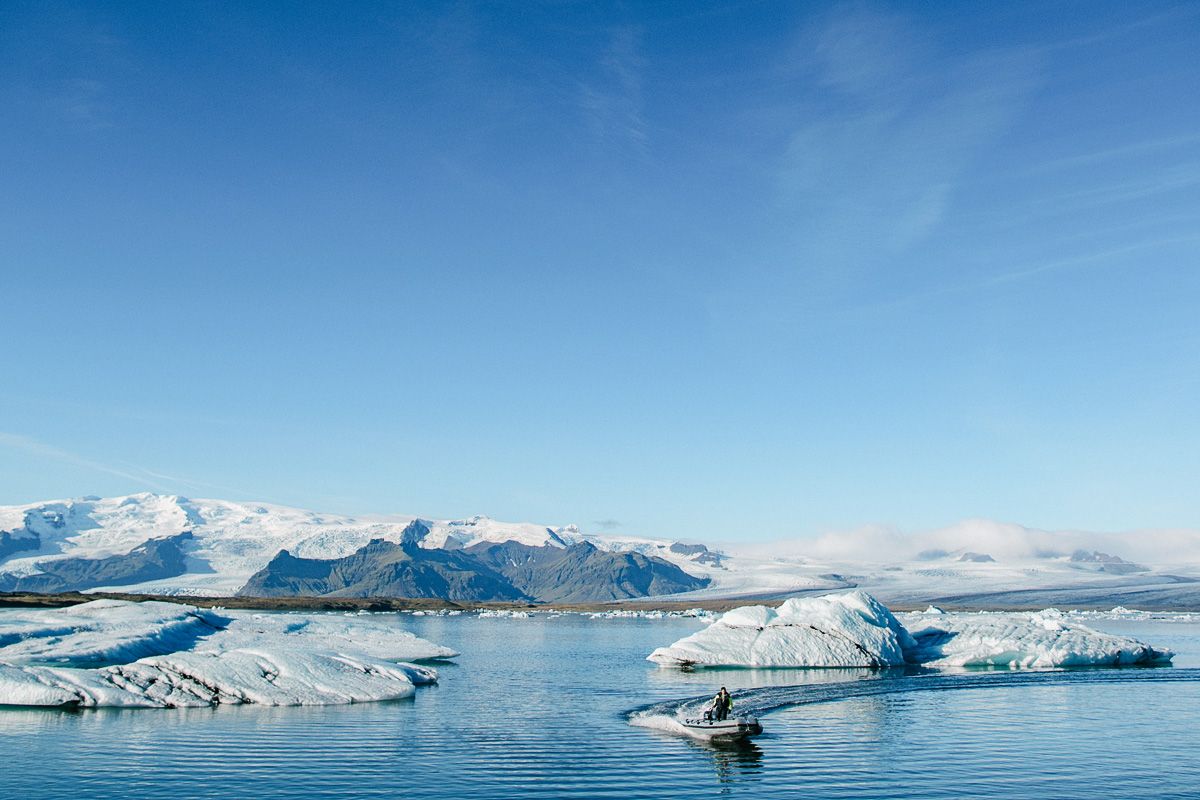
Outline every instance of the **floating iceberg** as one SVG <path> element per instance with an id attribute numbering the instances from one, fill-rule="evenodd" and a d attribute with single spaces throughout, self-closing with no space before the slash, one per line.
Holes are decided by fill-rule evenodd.
<path id="1" fill-rule="evenodd" d="M 658 610 L 622 609 L 597 612 L 586 612 L 586 616 L 595 619 L 663 619 L 673 615 L 669 612 Z"/>
<path id="2" fill-rule="evenodd" d="M 655 651 L 647 659 L 671 666 L 804 667 L 881 667 L 917 664 L 940 667 L 962 666 L 1049 667 L 1169 663 L 1174 654 L 1126 637 L 1102 633 L 1068 620 L 1062 613 L 1051 610 L 1036 613 L 960 614 L 941 612 L 907 615 L 915 628 L 912 633 L 886 608 L 870 595 L 860 591 L 787 601 L 776 610 L 762 605 L 733 609 L 705 629 Z"/>
<path id="3" fill-rule="evenodd" d="M 67 665 L 95 666 L 128 662 L 146 657 L 190 649 L 202 639 L 228 627 L 230 620 L 211 610 L 163 602 L 136 603 L 112 600 L 98 600 L 61 609 L 4 611 L 0 616 L 0 661 L 24 663 L 45 662 Z"/>
<path id="4" fill-rule="evenodd" d="M 593 619 L 649 619 L 686 618 L 709 619 L 713 618 L 713 613 L 699 608 L 680 611 L 666 611 L 654 609 L 621 609 L 596 612 L 580 612 Z"/>
<path id="5" fill-rule="evenodd" d="M 215 611 L 162 602 L 133 603 L 103 599 L 67 609 L 0 613 L 0 705 L 98 707 L 179 707 L 227 704 L 302 705 L 337 704 L 398 699 L 412 695 L 416 685 L 435 682 L 438 674 L 432 668 L 399 662 L 453 657 L 456 653 L 401 630 L 378 618 Z"/>
<path id="6" fill-rule="evenodd" d="M 265 641 L 285 650 L 310 649 L 315 645 L 325 649 L 364 654 L 389 661 L 435 660 L 454 658 L 459 653 L 421 638 L 396 626 L 398 617 L 393 614 L 347 617 L 328 614 L 271 614 L 224 611 L 233 621 L 217 640 L 223 647 L 266 647 Z"/>
<path id="7" fill-rule="evenodd" d="M 815 667 L 883 667 L 905 665 L 905 651 L 915 645 L 905 628 L 890 611 L 869 594 L 857 591 L 814 598 L 791 598 L 776 609 L 765 606 L 748 606 L 729 611 L 708 627 L 667 647 L 656 649 L 648 658 L 661 664 L 680 666 Z"/>
<path id="8" fill-rule="evenodd" d="M 1169 662 L 1173 656 L 1171 652 L 1157 649 L 1131 638 L 1103 633 L 1077 623 L 1070 623 L 1060 611 L 1049 610 L 1031 613 L 944 614 L 911 633 L 917 646 L 907 654 L 910 661 L 932 666 L 1058 667 L 1112 665 L 1143 665 Z"/>

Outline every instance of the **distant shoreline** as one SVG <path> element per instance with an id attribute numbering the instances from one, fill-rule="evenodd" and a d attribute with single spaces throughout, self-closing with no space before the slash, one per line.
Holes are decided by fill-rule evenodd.
<path id="1" fill-rule="evenodd" d="M 235 596 L 198 596 L 100 592 L 90 593 L 75 592 L 54 594 L 0 592 L 0 607 L 66 607 L 98 599 L 113 599 L 139 602 L 154 600 L 205 607 L 217 607 L 250 610 L 343 611 L 371 611 L 456 610 L 460 611 L 497 610 L 597 612 L 619 610 L 642 610 L 681 611 L 698 608 L 709 611 L 723 611 L 755 601 L 743 599 L 668 601 L 657 599 L 587 603 L 543 603 L 500 601 L 459 601 L 434 598 L 338 598 L 309 596 L 270 598 Z M 781 598 L 770 602 L 783 602 Z"/>
<path id="2" fill-rule="evenodd" d="M 778 606 L 787 596 L 729 598 L 701 600 L 670 600 L 661 598 L 585 603 L 545 603 L 482 601 L 457 601 L 434 598 L 349 598 L 307 597 L 266 598 L 231 596 L 194 596 L 99 592 L 93 593 L 74 592 L 55 594 L 0 592 L 0 608 L 44 608 L 67 607 L 99 599 L 113 599 L 137 602 L 160 601 L 210 608 L 216 607 L 247 610 L 282 611 L 358 611 L 381 612 L 416 611 L 469 611 L 492 610 L 595 613 L 613 611 L 647 611 L 680 612 L 693 609 L 720 612 L 751 604 Z M 956 603 L 952 600 L 931 599 L 927 601 L 886 604 L 894 612 L 920 611 L 932 604 L 946 611 L 962 612 L 981 611 L 1014 612 L 1043 610 L 1047 604 L 989 606 L 977 604 Z M 1149 604 L 1135 610 L 1159 613 L 1192 613 L 1200 611 L 1197 607 L 1188 605 L 1172 607 Z M 1069 610 L 1092 611 L 1110 611 L 1117 603 L 1070 604 Z"/>

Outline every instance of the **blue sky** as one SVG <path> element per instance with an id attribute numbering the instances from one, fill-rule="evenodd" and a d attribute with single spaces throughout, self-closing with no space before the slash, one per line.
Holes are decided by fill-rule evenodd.
<path id="1" fill-rule="evenodd" d="M 1200 113 L 1200 9 L 1184 4 L 413 3 L 6 3 L 0 11 L 0 503 L 145 490 L 278 502 L 330 511 L 489 516 L 702 539 L 765 539 L 880 523 L 921 530 L 976 515 L 1050 528 L 1111 530 L 1196 525 L 1200 506 Z"/>

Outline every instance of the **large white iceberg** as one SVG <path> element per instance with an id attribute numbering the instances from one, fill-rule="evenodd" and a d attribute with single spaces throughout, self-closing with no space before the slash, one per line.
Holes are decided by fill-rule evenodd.
<path id="1" fill-rule="evenodd" d="M 1132 638 L 1103 633 L 1083 625 L 1070 622 L 1059 611 L 1048 610 L 1030 613 L 938 614 L 934 619 L 921 619 L 919 614 L 911 624 L 916 647 L 907 654 L 910 661 L 932 666 L 1060 667 L 1168 663 L 1173 656 L 1172 652 L 1157 649 Z"/>
<path id="2" fill-rule="evenodd" d="M 915 645 L 904 627 L 887 608 L 869 594 L 856 591 L 813 598 L 796 598 L 785 601 L 778 609 L 762 606 L 748 606 L 729 611 L 708 627 L 667 647 L 656 649 L 648 658 L 661 664 L 681 666 L 814 667 L 883 667 L 905 665 L 905 651 Z"/>
<path id="3" fill-rule="evenodd" d="M 1105 634 L 1071 622 L 1058 612 L 987 614 L 933 613 L 910 615 L 913 632 L 871 595 L 859 591 L 786 601 L 777 609 L 757 605 L 734 609 L 703 630 L 653 652 L 647 659 L 669 666 L 720 667 L 882 667 L 906 665 L 1040 667 L 1152 664 L 1169 662 L 1174 655 L 1128 637 Z"/>
<path id="4" fill-rule="evenodd" d="M 397 699 L 413 695 L 415 685 L 436 682 L 436 670 L 403 661 L 454 657 L 455 653 L 395 627 L 395 619 L 215 611 L 168 603 L 101 600 L 65 609 L 0 613 L 0 705 L 55 706 L 185 707 L 225 704 L 304 705 L 349 703 Z"/>
<path id="5" fill-rule="evenodd" d="M 6 610 L 0 613 L 0 660 L 20 663 L 49 662 L 67 665 L 95 665 L 120 663 L 190 648 L 200 640 L 226 628 L 230 620 L 211 610 L 162 602 L 136 603 L 112 600 L 98 600 L 60 609 L 24 610 Z"/>

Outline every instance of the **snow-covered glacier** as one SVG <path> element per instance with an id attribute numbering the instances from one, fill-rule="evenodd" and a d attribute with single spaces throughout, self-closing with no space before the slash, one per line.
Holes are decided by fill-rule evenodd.
<path id="1" fill-rule="evenodd" d="M 436 670 L 406 661 L 451 658 L 457 653 L 394 627 L 394 618 L 217 611 L 170 603 L 100 600 L 64 609 L 3 612 L 0 616 L 0 705 L 76 707 L 185 707 L 229 704 L 298 705 L 338 704 L 399 699 L 412 695 L 417 685 L 436 682 Z"/>
<path id="2" fill-rule="evenodd" d="M 1031 613 L 933 613 L 906 615 L 907 626 L 870 594 L 856 591 L 819 597 L 787 600 L 777 610 L 766 606 L 749 606 L 732 610 L 701 631 L 652 652 L 647 659 L 669 666 L 712 667 L 885 667 L 918 664 L 937 667 L 964 666 L 1047 667 L 1169 663 L 1174 654 L 1126 637 L 1106 634 L 1071 621 L 1055 610 Z"/>
<path id="3" fill-rule="evenodd" d="M 763 533 L 773 541 L 710 549 L 700 544 L 622 534 L 586 532 L 575 526 L 503 522 L 476 516 L 449 520 L 420 520 L 426 531 L 416 542 L 422 549 L 451 552 L 490 549 L 501 564 L 518 545 L 552 552 L 586 544 L 615 555 L 635 553 L 673 565 L 704 586 L 690 589 L 678 582 L 657 588 L 677 599 L 698 600 L 738 597 L 782 597 L 799 593 L 862 589 L 887 602 L 913 606 L 930 602 L 997 608 L 1025 607 L 1031 603 L 1097 608 L 1136 602 L 1143 608 L 1162 610 L 1200 608 L 1200 530 L 1162 531 L 1114 535 L 1038 530 L 983 520 L 966 520 L 944 529 L 914 534 L 871 528 L 791 541 L 793 521 L 784 518 Z M 297 559 L 335 560 L 350 557 L 377 540 L 399 544 L 411 539 L 413 516 L 328 514 L 271 504 L 141 493 L 116 498 L 83 497 L 0 507 L 0 592 L 116 591 L 179 596 L 233 596 L 283 552 Z M 590 573 L 579 583 L 595 590 L 592 597 L 580 599 L 578 591 L 537 598 L 552 602 L 606 599 L 610 584 Z M 371 590 L 399 591 L 372 581 Z"/>
<path id="4" fill-rule="evenodd" d="M 0 508 L 0 592 L 54 594 L 69 591 L 134 591 L 150 595 L 233 596 L 279 558 L 302 561 L 300 571 L 316 565 L 309 562 L 365 557 L 361 550 L 387 543 L 420 547 L 412 556 L 427 573 L 448 559 L 487 576 L 475 591 L 458 591 L 452 600 L 523 600 L 522 588 L 489 579 L 524 548 L 532 548 L 544 573 L 557 570 L 556 559 L 570 560 L 580 575 L 576 582 L 540 582 L 539 599 L 559 601 L 606 600 L 651 589 L 666 594 L 705 587 L 713 554 L 701 546 L 680 548 L 667 540 L 614 540 L 582 533 L 576 526 L 499 522 L 483 516 L 435 521 L 407 516 L 357 517 L 313 512 L 284 506 L 139 493 L 116 498 L 82 498 Z M 357 587 L 306 585 L 276 564 L 274 595 L 303 590 L 310 594 L 372 592 L 384 596 L 429 597 L 438 587 L 402 573 L 390 582 L 356 571 Z M 636 561 L 645 576 L 624 568 L 626 561 Z M 531 553 L 520 552 L 514 558 L 523 565 Z"/>

